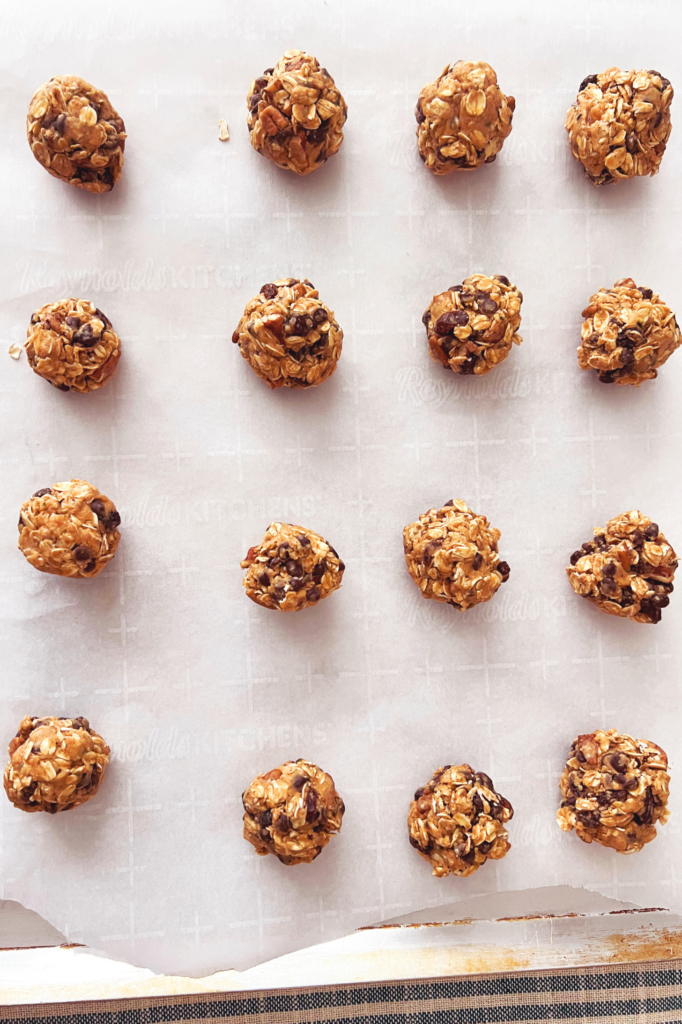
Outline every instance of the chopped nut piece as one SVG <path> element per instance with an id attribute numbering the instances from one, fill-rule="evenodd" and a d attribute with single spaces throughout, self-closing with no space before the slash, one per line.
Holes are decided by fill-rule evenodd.
<path id="1" fill-rule="evenodd" d="M 600 382 L 639 386 L 644 380 L 657 378 L 657 370 L 682 343 L 682 334 L 674 314 L 651 289 L 638 287 L 631 278 L 619 279 L 611 289 L 602 288 L 590 297 L 589 304 L 583 312 L 584 321 L 581 332 L 582 340 L 578 350 L 578 361 L 581 368 L 597 370 Z"/>
<path id="2" fill-rule="evenodd" d="M 508 580 L 510 572 L 509 564 L 500 561 L 497 544 L 501 531 L 491 528 L 486 517 L 474 514 L 462 500 L 452 500 L 440 509 L 432 509 L 420 516 L 419 521 L 408 525 L 403 532 L 405 557 L 408 570 L 424 597 L 447 603 L 463 611 L 490 599 L 501 585 Z"/>
<path id="3" fill-rule="evenodd" d="M 253 845 L 259 857 L 273 853 L 285 865 L 310 863 L 318 856 L 334 834 L 340 832 L 345 806 L 335 788 L 333 779 L 313 763 L 300 759 L 287 762 L 279 767 L 257 777 L 243 794 L 244 818 L 244 838 Z"/>
<path id="4" fill-rule="evenodd" d="M 670 82 L 656 71 L 622 71 L 615 66 L 600 74 L 588 75 L 581 84 L 575 103 L 568 111 L 565 123 L 572 155 L 581 162 L 589 178 L 598 186 L 624 178 L 657 173 L 671 132 L 670 106 L 674 93 Z"/>
<path id="5" fill-rule="evenodd" d="M 28 812 L 45 811 L 55 813 L 75 808 L 95 795 L 101 783 L 109 758 L 110 750 L 102 738 L 90 728 L 86 718 L 30 717 L 23 718 L 16 736 L 9 743 L 10 760 L 4 772 L 4 787 L 9 799 L 18 809 Z"/>
<path id="6" fill-rule="evenodd" d="M 231 340 L 239 346 L 241 353 L 257 374 L 273 389 L 280 387 L 307 388 L 321 383 L 334 373 L 342 350 L 343 332 L 334 318 L 334 314 L 319 298 L 319 294 L 310 281 L 288 278 L 265 284 L 258 295 L 249 301 Z"/>
<path id="7" fill-rule="evenodd" d="M 219 122 L 219 137 L 221 141 L 226 141 L 230 139 L 229 130 L 226 122 L 223 118 Z"/>
<path id="8" fill-rule="evenodd" d="M 22 505 L 19 520 L 19 548 L 30 563 L 40 571 L 66 577 L 88 578 L 96 576 L 114 556 L 120 540 L 120 516 L 112 502 L 86 481 L 72 480 L 40 489 Z"/>
<path id="9" fill-rule="evenodd" d="M 596 842 L 626 854 L 641 850 L 645 844 L 656 838 L 656 823 L 665 824 L 669 817 L 668 802 L 670 776 L 667 772 L 667 756 L 661 748 L 647 740 L 638 740 L 613 729 L 580 735 L 574 742 L 560 781 L 560 787 L 563 799 L 557 814 L 558 823 L 563 832 L 575 829 L 579 838 L 586 843 Z"/>
<path id="10" fill-rule="evenodd" d="M 23 347 L 12 343 L 9 347 L 8 351 L 11 357 L 16 360 L 20 358 Z"/>
<path id="11" fill-rule="evenodd" d="M 673 590 L 673 579 L 678 563 L 675 552 L 655 523 L 638 511 L 632 510 L 610 520 L 605 528 L 594 528 L 594 542 L 586 542 L 570 556 L 570 564 L 566 569 L 570 584 L 576 593 L 594 603 L 605 612 L 643 623 L 656 623 L 660 621 L 662 609 L 669 604 L 669 595 Z"/>
<path id="12" fill-rule="evenodd" d="M 471 170 L 483 164 L 494 161 L 512 127 L 512 118 L 515 107 L 514 97 L 504 95 L 498 85 L 495 71 L 487 63 L 478 61 L 459 61 L 451 67 L 447 65 L 440 76 L 421 90 L 415 110 L 419 154 L 428 168 L 435 174 L 442 175 L 457 170 Z"/>
<path id="13" fill-rule="evenodd" d="M 504 275 L 491 276 L 476 274 L 434 297 L 422 318 L 426 328 L 430 354 L 433 359 L 457 373 L 482 375 L 488 372 L 507 357 L 513 344 L 520 345 L 523 339 L 518 333 L 521 320 L 520 310 L 523 295 Z"/>
<path id="14" fill-rule="evenodd" d="M 56 76 L 39 88 L 31 100 L 27 121 L 27 135 L 34 156 L 53 176 L 74 186 L 96 194 L 112 190 L 121 173 L 126 136 L 124 123 L 112 106 L 105 93 L 76 76 Z"/>
<path id="15" fill-rule="evenodd" d="M 492 780 L 483 772 L 476 772 L 467 764 L 453 766 L 447 765 L 436 770 L 428 783 L 415 792 L 408 816 L 409 843 L 433 866 L 433 874 L 438 877 L 452 875 L 467 876 L 472 874 L 489 859 L 502 859 L 510 848 L 507 831 L 504 826 L 514 815 L 510 802 L 495 791 Z"/>
<path id="16" fill-rule="evenodd" d="M 121 355 L 121 342 L 105 314 L 89 301 L 71 298 L 43 306 L 32 315 L 25 345 L 29 364 L 36 373 L 60 390 L 86 393 L 103 387 L 113 375 Z"/>
<path id="17" fill-rule="evenodd" d="M 347 106 L 328 71 L 320 66 L 315 58 L 301 50 L 288 50 L 279 61 L 251 83 L 247 99 L 249 111 L 247 120 L 252 147 L 281 167 L 303 175 L 312 172 L 338 151 L 343 141 L 343 128 L 347 113 Z"/>
<path id="18" fill-rule="evenodd" d="M 315 605 L 341 586 L 345 566 L 333 547 L 319 535 L 302 527 L 274 522 L 269 527 L 261 544 L 249 549 L 246 559 L 241 562 L 241 567 L 248 570 L 242 582 L 249 598 L 262 607 L 287 612 Z"/>

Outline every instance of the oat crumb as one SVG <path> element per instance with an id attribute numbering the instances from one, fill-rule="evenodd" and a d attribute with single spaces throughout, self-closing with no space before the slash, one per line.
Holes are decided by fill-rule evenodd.
<path id="1" fill-rule="evenodd" d="M 219 122 L 219 139 L 222 141 L 226 141 L 230 139 L 229 130 L 226 122 L 223 118 Z"/>
<path id="2" fill-rule="evenodd" d="M 8 349 L 10 356 L 17 361 L 20 357 L 22 351 L 22 347 L 15 344 L 11 344 Z"/>

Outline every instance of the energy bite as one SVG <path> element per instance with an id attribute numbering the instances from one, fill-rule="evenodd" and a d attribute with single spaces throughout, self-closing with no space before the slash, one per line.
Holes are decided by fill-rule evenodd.
<path id="1" fill-rule="evenodd" d="M 558 825 L 564 831 L 576 830 L 579 839 L 587 843 L 595 842 L 626 854 L 639 851 L 657 836 L 656 823 L 665 824 L 669 816 L 668 808 L 669 782 L 667 754 L 651 741 L 635 739 L 612 729 L 581 735 L 574 741 L 560 781 L 560 787 L 563 799 L 557 814 Z"/>
<path id="2" fill-rule="evenodd" d="M 244 808 L 244 838 L 253 845 L 259 856 L 275 855 L 284 864 L 289 866 L 304 863 L 311 863 L 328 843 L 331 837 L 340 830 L 345 809 L 343 801 L 337 792 L 332 777 L 310 761 L 300 760 L 290 761 L 264 774 L 258 775 L 241 797 Z"/>
<path id="3" fill-rule="evenodd" d="M 251 83 L 247 99 L 249 111 L 247 121 L 253 148 L 281 167 L 302 175 L 312 172 L 338 151 L 343 141 L 343 127 L 347 114 L 347 106 L 332 77 L 311 55 L 299 50 L 288 50 L 273 68 L 269 68 Z"/>
<path id="4" fill-rule="evenodd" d="M 662 609 L 669 604 L 669 595 L 673 590 L 673 579 L 678 563 L 676 554 L 655 522 L 633 509 L 610 520 L 604 528 L 594 528 L 594 541 L 585 543 L 571 555 L 570 564 L 566 570 L 570 584 L 576 593 L 594 603 L 605 612 L 643 623 L 656 623 L 660 621 Z"/>
<path id="5" fill-rule="evenodd" d="M 657 370 L 682 343 L 682 335 L 674 314 L 650 288 L 639 288 L 631 278 L 617 280 L 612 289 L 601 289 L 591 296 L 589 304 L 582 312 L 584 319 L 581 331 L 582 342 L 578 349 L 578 362 L 581 368 L 597 370 L 600 382 L 639 386 L 642 382 L 657 377 Z"/>
<path id="6" fill-rule="evenodd" d="M 622 71 L 615 66 L 600 74 L 589 74 L 581 83 L 575 103 L 568 111 L 565 123 L 572 155 L 582 163 L 587 175 L 597 187 L 620 179 L 657 174 L 671 130 L 670 107 L 674 93 L 670 81 L 654 70 Z"/>
<path id="7" fill-rule="evenodd" d="M 504 275 L 492 276 L 477 274 L 468 278 L 460 285 L 452 286 L 446 291 L 434 296 L 430 305 L 421 318 L 426 328 L 430 354 L 433 359 L 457 373 L 484 375 L 505 359 L 511 350 L 512 343 L 520 345 L 523 339 L 518 333 L 521 320 L 520 311 L 523 295 Z"/>
<path id="8" fill-rule="evenodd" d="M 111 501 L 88 482 L 74 479 L 39 490 L 22 505 L 19 520 L 19 548 L 31 564 L 40 571 L 65 577 L 88 578 L 96 576 L 114 556 L 120 540 L 118 529 L 121 521 L 119 514 Z"/>
<path id="9" fill-rule="evenodd" d="M 496 73 L 489 64 L 479 61 L 459 61 L 451 66 L 446 66 L 440 76 L 421 90 L 415 110 L 419 154 L 429 170 L 438 175 L 447 174 L 455 170 L 469 170 L 494 161 L 512 127 L 512 118 L 515 107 L 515 97 L 505 95 L 498 86 Z"/>
<path id="10" fill-rule="evenodd" d="M 76 187 L 95 193 L 101 193 L 113 189 L 121 174 L 126 136 L 124 123 L 112 106 L 105 93 L 76 76 L 56 76 L 38 89 L 31 100 L 27 120 L 27 136 L 34 156 L 51 175 Z"/>
<path id="11" fill-rule="evenodd" d="M 295 525 L 273 522 L 269 527 L 262 542 L 249 550 L 240 567 L 248 570 L 243 579 L 243 585 L 249 598 L 262 607 L 283 611 L 297 611 L 316 604 L 341 586 L 345 566 L 335 550 L 324 538 L 310 530 Z"/>
<path id="12" fill-rule="evenodd" d="M 32 315 L 25 344 L 28 361 L 34 372 L 61 390 L 85 393 L 103 387 L 114 373 L 121 354 L 121 342 L 104 313 L 87 300 L 70 298 L 43 306 Z"/>
<path id="13" fill-rule="evenodd" d="M 422 592 L 423 597 L 447 603 L 462 611 L 489 600 L 510 575 L 508 562 L 500 561 L 498 550 L 500 531 L 491 527 L 486 517 L 472 512 L 463 500 L 451 500 L 439 509 L 433 508 L 419 517 L 419 521 L 406 526 L 403 532 L 405 559 L 409 573 Z"/>
<path id="14" fill-rule="evenodd" d="M 342 350 L 343 333 L 332 312 L 319 298 L 319 294 L 310 281 L 288 278 L 265 284 L 258 295 L 249 301 L 232 337 L 232 342 L 238 344 L 242 355 L 259 377 L 273 389 L 278 387 L 307 388 L 321 383 L 334 373 Z"/>
<path id="15" fill-rule="evenodd" d="M 495 791 L 492 780 L 484 772 L 475 772 L 468 764 L 455 766 L 447 765 L 436 770 L 428 784 L 416 790 L 408 815 L 409 842 L 432 866 L 434 876 L 446 877 L 450 874 L 462 876 L 471 875 L 489 859 L 502 859 L 511 847 L 505 825 L 513 816 L 513 809 L 509 801 Z"/>
<path id="16" fill-rule="evenodd" d="M 45 811 L 52 814 L 77 807 L 93 797 L 101 784 L 105 769 L 109 761 L 110 749 L 85 718 L 37 717 L 26 716 L 21 722 L 16 736 L 9 743 L 10 759 L 4 773 L 4 787 L 10 801 L 16 808 L 28 812 Z"/>

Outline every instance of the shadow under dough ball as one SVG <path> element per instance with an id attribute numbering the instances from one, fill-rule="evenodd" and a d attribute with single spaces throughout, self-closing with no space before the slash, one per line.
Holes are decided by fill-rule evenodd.
<path id="1" fill-rule="evenodd" d="M 599 74 L 588 75 L 582 82 L 575 102 L 567 113 L 565 125 L 572 154 L 582 165 L 588 177 L 598 186 L 611 183 L 620 179 L 657 174 L 671 130 L 670 107 L 674 93 L 670 81 L 654 70 L 622 71 L 615 66 Z"/>
<path id="2" fill-rule="evenodd" d="M 657 377 L 659 369 L 682 343 L 682 333 L 672 312 L 650 288 L 639 288 L 631 278 L 619 279 L 611 289 L 603 288 L 591 296 L 588 306 L 581 312 L 584 319 L 581 331 L 581 344 L 578 349 L 578 362 L 581 369 L 594 369 L 602 383 L 639 386 L 643 382 Z"/>
<path id="3" fill-rule="evenodd" d="M 472 170 L 484 164 L 493 162 L 512 128 L 512 118 L 515 107 L 515 97 L 505 95 L 498 86 L 496 73 L 490 65 L 481 61 L 459 61 L 451 66 L 446 66 L 440 76 L 421 90 L 415 110 L 419 154 L 428 169 L 440 176 L 456 170 Z"/>
<path id="4" fill-rule="evenodd" d="M 96 576 L 114 556 L 120 540 L 119 526 L 121 521 L 119 514 L 111 501 L 88 482 L 74 479 L 39 490 L 22 505 L 19 518 L 19 548 L 34 568 L 46 573 L 73 578 L 88 578 Z"/>
<path id="5" fill-rule="evenodd" d="M 496 860 L 503 858 L 510 849 L 506 824 L 513 816 L 513 809 L 509 801 L 496 792 L 492 780 L 484 772 L 476 772 L 467 764 L 453 766 L 447 765 L 436 770 L 428 783 L 416 790 L 408 815 L 408 827 L 410 843 L 432 866 L 434 875 L 438 877 L 471 875 L 490 858 Z"/>
<path id="6" fill-rule="evenodd" d="M 406 526 L 403 532 L 404 550 L 408 572 L 420 589 L 423 597 L 447 603 L 462 611 L 489 600 L 510 575 L 510 566 L 499 558 L 498 545 L 500 531 L 491 527 L 486 517 L 473 513 L 462 500 L 451 500 L 440 509 L 433 508 L 419 517 L 419 521 Z"/>
<path id="7" fill-rule="evenodd" d="M 124 123 L 112 106 L 105 93 L 76 76 L 56 76 L 38 89 L 31 100 L 27 120 L 27 136 L 34 156 L 51 175 L 76 187 L 95 193 L 110 191 L 119 179 L 123 164 L 126 135 Z"/>
<path id="8" fill-rule="evenodd" d="M 563 831 L 574 831 L 583 842 L 599 844 L 625 854 L 636 852 L 657 837 L 656 823 L 665 824 L 670 814 L 668 809 L 669 781 L 667 756 L 661 748 L 647 740 L 638 740 L 612 729 L 581 735 L 574 741 L 560 780 L 560 788 L 563 798 L 556 820 Z"/>
<path id="9" fill-rule="evenodd" d="M 582 548 L 573 553 L 566 571 L 570 584 L 576 593 L 597 605 L 602 611 L 642 623 L 659 623 L 663 608 L 669 604 L 669 595 L 673 590 L 673 578 L 678 565 L 677 556 L 656 523 L 635 509 L 609 520 L 605 528 L 594 528 L 594 540 L 583 543 Z"/>
<path id="10" fill-rule="evenodd" d="M 101 784 L 105 769 L 109 761 L 110 749 L 85 718 L 44 717 L 40 718 L 28 716 L 22 720 L 16 735 L 9 744 L 10 759 L 4 774 L 4 788 L 9 799 L 14 806 L 23 811 L 56 813 L 77 807 L 93 797 Z"/>
<path id="11" fill-rule="evenodd" d="M 71 298 L 42 306 L 32 315 L 25 345 L 28 361 L 33 371 L 59 390 L 86 393 L 103 387 L 115 372 L 121 353 L 121 343 L 106 315 L 89 301 Z"/>
<path id="12" fill-rule="evenodd" d="M 241 567 L 247 570 L 242 582 L 248 597 L 262 607 L 282 611 L 296 611 L 315 605 L 341 587 L 345 566 L 333 547 L 317 533 L 299 526 L 274 522 L 269 527 L 262 542 L 248 551 L 246 559 L 241 562 Z"/>
<path id="13" fill-rule="evenodd" d="M 345 809 L 343 801 L 336 790 L 332 777 L 311 762 L 300 759 L 288 762 L 256 778 L 242 795 L 244 810 L 244 838 L 253 845 L 258 856 L 273 854 L 286 866 L 313 862 L 329 841 L 340 830 Z"/>
<path id="14" fill-rule="evenodd" d="M 521 321 L 520 308 L 524 295 L 503 275 L 492 276 L 476 274 L 434 297 L 422 317 L 427 333 L 430 355 L 436 361 L 460 374 L 483 375 L 491 370 L 508 356 L 513 344 L 520 345 L 523 339 L 518 333 Z"/>
<path id="15" fill-rule="evenodd" d="M 258 376 L 273 389 L 281 387 L 306 388 L 320 384 L 334 373 L 342 350 L 343 332 L 334 318 L 334 314 L 319 298 L 319 294 L 310 281 L 288 278 L 265 284 L 258 295 L 248 302 L 232 338 L 233 343 L 238 344 L 241 354 Z"/>
<path id="16" fill-rule="evenodd" d="M 247 120 L 252 147 L 280 167 L 305 175 L 322 166 L 328 158 L 338 151 L 343 141 L 343 127 L 347 114 L 346 103 L 326 68 L 322 68 L 314 57 L 300 50 L 288 50 L 277 63 L 252 82 L 247 96 L 248 112 Z"/>

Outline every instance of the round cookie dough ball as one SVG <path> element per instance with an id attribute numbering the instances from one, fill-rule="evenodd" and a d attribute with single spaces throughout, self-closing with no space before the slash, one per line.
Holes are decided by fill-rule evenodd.
<path id="1" fill-rule="evenodd" d="M 319 294 L 310 281 L 288 278 L 265 284 L 258 295 L 250 300 L 232 336 L 233 343 L 238 344 L 242 355 L 260 378 L 264 380 L 272 389 L 282 387 L 307 388 L 321 383 L 333 374 L 341 354 L 343 333 L 330 309 L 321 302 Z"/>
<path id="2" fill-rule="evenodd" d="M 258 775 L 241 797 L 244 808 L 244 838 L 253 845 L 259 857 L 273 853 L 285 865 L 310 863 L 318 856 L 334 834 L 340 830 L 345 809 L 343 801 L 336 790 L 332 777 L 310 761 L 300 760 L 290 761 L 264 774 Z"/>
<path id="3" fill-rule="evenodd" d="M 582 312 L 584 319 L 581 331 L 582 342 L 578 349 L 578 363 L 582 369 L 595 369 L 602 383 L 639 386 L 643 381 L 657 377 L 657 370 L 682 343 L 682 333 L 672 312 L 651 289 L 638 287 L 631 278 L 619 279 L 611 289 L 601 289 L 591 296 L 589 304 Z"/>
<path id="4" fill-rule="evenodd" d="M 301 50 L 288 50 L 279 61 L 251 83 L 247 99 L 249 111 L 247 120 L 252 147 L 281 167 L 305 175 L 320 167 L 327 159 L 338 151 L 343 141 L 343 127 L 347 114 L 347 106 L 328 71 L 320 66 L 315 58 Z"/>
<path id="5" fill-rule="evenodd" d="M 438 877 L 471 875 L 490 858 L 495 860 L 504 858 L 510 847 L 505 825 L 514 815 L 510 802 L 495 791 L 492 780 L 484 772 L 476 772 L 467 764 L 453 766 L 447 765 L 436 770 L 428 784 L 416 790 L 408 815 L 409 842 L 432 866 L 434 875 Z"/>
<path id="6" fill-rule="evenodd" d="M 433 359 L 457 373 L 483 375 L 507 358 L 513 343 L 520 345 L 523 339 L 518 333 L 521 320 L 520 311 L 523 294 L 503 275 L 490 276 L 477 274 L 435 296 L 421 319 L 426 327 L 430 354 Z"/>
<path id="7" fill-rule="evenodd" d="M 76 76 L 56 76 L 39 88 L 32 98 L 27 119 L 27 136 L 34 156 L 53 176 L 74 186 L 96 194 L 111 190 L 121 175 L 126 135 L 124 123 L 112 106 L 105 93 Z"/>
<path id="8" fill-rule="evenodd" d="M 568 111 L 565 123 L 572 155 L 581 162 L 589 178 L 598 186 L 621 179 L 657 173 L 671 132 L 670 107 L 674 92 L 670 82 L 656 71 L 634 70 L 625 72 L 613 66 L 600 74 L 588 75 L 581 84 L 575 103 Z"/>
<path id="9" fill-rule="evenodd" d="M 114 556 L 120 540 L 120 516 L 112 502 L 86 481 L 74 479 L 39 490 L 22 505 L 19 520 L 19 548 L 31 564 L 40 571 L 66 577 L 87 578 L 96 576 Z"/>
<path id="10" fill-rule="evenodd" d="M 110 749 L 101 737 L 91 728 L 86 718 L 38 717 L 27 716 L 23 719 L 16 735 L 9 743 L 10 759 L 4 773 L 4 787 L 10 801 L 16 808 L 28 812 L 44 811 L 54 813 L 71 809 L 85 803 L 96 794 L 109 761 Z"/>
<path id="11" fill-rule="evenodd" d="M 575 829 L 579 838 L 586 843 L 595 842 L 623 853 L 636 852 L 657 836 L 656 823 L 665 824 L 669 816 L 668 808 L 669 782 L 667 755 L 661 748 L 647 740 L 638 740 L 612 729 L 581 735 L 574 741 L 560 781 L 562 801 L 556 817 L 563 832 Z"/>
<path id="12" fill-rule="evenodd" d="M 241 567 L 248 570 L 242 581 L 248 597 L 262 607 L 283 611 L 297 611 L 316 604 L 341 586 L 345 566 L 335 550 L 325 539 L 312 531 L 296 525 L 273 522 L 268 528 L 262 542 L 248 551 L 246 559 L 241 562 Z"/>
<path id="13" fill-rule="evenodd" d="M 570 584 L 576 593 L 594 603 L 605 612 L 643 623 L 656 623 L 660 621 L 662 609 L 669 604 L 669 595 L 673 590 L 673 579 L 678 563 L 676 554 L 656 524 L 636 509 L 610 519 L 605 528 L 594 528 L 594 541 L 586 542 L 570 556 L 570 564 L 566 570 Z"/>
<path id="14" fill-rule="evenodd" d="M 421 90 L 415 110 L 419 154 L 429 169 L 439 176 L 457 170 L 470 170 L 495 160 L 512 128 L 512 117 L 515 106 L 515 97 L 505 95 L 498 86 L 496 73 L 489 64 L 479 61 L 459 61 L 452 66 L 446 66 L 440 76 Z"/>
<path id="15" fill-rule="evenodd" d="M 463 611 L 490 600 L 501 584 L 508 580 L 511 571 L 508 563 L 500 560 L 498 550 L 500 531 L 491 527 L 486 517 L 472 512 L 463 500 L 451 500 L 440 509 L 433 508 L 419 517 L 419 521 L 406 526 L 403 532 L 405 558 L 409 573 L 422 592 L 423 597 L 447 603 Z"/>
<path id="16" fill-rule="evenodd" d="M 28 361 L 34 372 L 61 390 L 85 393 L 103 387 L 114 373 L 121 354 L 121 343 L 108 318 L 88 300 L 70 298 L 43 306 L 32 315 L 25 345 Z"/>

